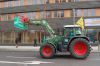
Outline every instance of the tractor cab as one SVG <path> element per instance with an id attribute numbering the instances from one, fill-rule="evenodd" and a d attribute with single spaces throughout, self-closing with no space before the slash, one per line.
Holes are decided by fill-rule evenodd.
<path id="1" fill-rule="evenodd" d="M 64 28 L 63 36 L 65 37 L 65 42 L 64 40 L 65 44 L 67 42 L 72 38 L 76 36 L 81 36 L 82 35 L 82 31 L 80 27 L 77 25 L 65 25 Z"/>
<path id="2" fill-rule="evenodd" d="M 64 28 L 64 36 L 68 35 L 67 36 L 69 35 L 76 36 L 83 34 L 82 33 L 82 32 L 81 28 L 77 25 L 65 25 Z"/>

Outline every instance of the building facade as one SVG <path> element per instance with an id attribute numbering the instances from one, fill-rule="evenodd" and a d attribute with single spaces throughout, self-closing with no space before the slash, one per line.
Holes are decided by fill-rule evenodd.
<path id="1" fill-rule="evenodd" d="M 35 37 L 38 41 L 38 44 L 41 44 L 42 41 L 41 41 L 44 34 L 46 34 L 46 33 L 41 27 L 31 26 L 29 29 L 29 31 L 22 31 L 18 29 L 14 28 L 13 24 L 13 20 L 16 15 L 24 15 L 31 19 L 43 19 L 47 20 L 51 27 L 57 32 L 59 32 L 64 25 L 70 25 L 74 24 L 74 21 L 77 21 L 79 17 L 83 16 L 84 18 L 85 19 L 90 19 L 92 21 L 94 18 L 94 20 L 98 19 L 98 21 L 96 21 L 99 25 L 90 26 L 91 24 L 95 24 L 95 22 L 91 23 L 91 22 L 88 23 L 90 23 L 89 27 L 88 25 L 84 27 L 87 29 L 86 35 L 87 33 L 87 35 L 94 32 L 93 37 L 97 37 L 96 38 L 95 40 L 99 40 L 100 32 L 99 27 L 100 29 L 100 12 L 99 14 L 100 10 L 100 0 L 0 0 L 0 44 L 7 44 L 5 43 L 14 44 L 15 42 L 16 36 L 20 31 L 21 33 L 21 38 L 22 36 L 21 43 L 25 44 L 29 44 L 30 45 L 34 43 L 34 39 Z M 88 20 L 85 22 L 87 25 L 88 21 Z M 72 19 L 75 18 L 75 20 Z"/>

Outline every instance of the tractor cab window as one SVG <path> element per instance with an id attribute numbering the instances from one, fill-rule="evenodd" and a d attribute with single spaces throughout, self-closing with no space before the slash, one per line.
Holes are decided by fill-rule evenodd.
<path id="1" fill-rule="evenodd" d="M 76 29 L 75 27 L 75 34 L 77 35 L 81 35 L 82 33 L 81 34 L 81 30 L 78 26 Z"/>
<path id="2" fill-rule="evenodd" d="M 69 27 L 71 28 L 68 27 L 64 29 L 64 36 L 66 37 L 74 35 L 74 33 L 73 28 Z"/>
<path id="3" fill-rule="evenodd" d="M 82 33 L 81 32 L 81 28 L 77 27 L 66 27 L 68 28 L 64 28 L 64 36 L 68 37 L 69 35 L 70 37 L 76 35 L 81 35 Z"/>

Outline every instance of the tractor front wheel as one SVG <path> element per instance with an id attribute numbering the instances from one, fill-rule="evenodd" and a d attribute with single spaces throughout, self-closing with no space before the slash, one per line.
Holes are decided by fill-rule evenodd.
<path id="1" fill-rule="evenodd" d="M 53 46 L 50 44 L 46 44 L 40 47 L 40 55 L 44 58 L 53 58 L 55 54 L 55 50 L 54 46 Z"/>
<path id="2" fill-rule="evenodd" d="M 90 51 L 90 45 L 89 45 L 87 40 L 83 38 L 76 38 L 78 39 L 74 39 L 71 43 L 69 47 L 69 50 L 71 54 L 74 58 L 83 59 L 88 57 L 90 53 L 91 49 Z"/>

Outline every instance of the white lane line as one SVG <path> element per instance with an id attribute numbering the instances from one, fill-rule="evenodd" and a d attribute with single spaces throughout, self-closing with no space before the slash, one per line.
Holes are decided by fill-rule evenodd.
<path id="1" fill-rule="evenodd" d="M 31 64 L 36 64 L 47 63 L 51 63 L 53 62 L 49 62 L 37 61 L 24 61 L 25 64 L 28 64 L 26 63 Z"/>
<path id="2" fill-rule="evenodd" d="M 37 58 L 35 57 L 21 57 L 11 56 L 7 56 L 5 57 L 14 58 Z"/>
<path id="3" fill-rule="evenodd" d="M 88 59 L 91 60 L 97 60 L 95 61 L 99 60 L 100 62 L 100 59 Z"/>
<path id="4" fill-rule="evenodd" d="M 37 61 L 30 61 L 18 62 L 6 61 L 0 61 L 0 63 L 4 63 L 13 64 L 36 64 L 47 63 L 51 63 L 53 62 L 49 62 Z"/>

